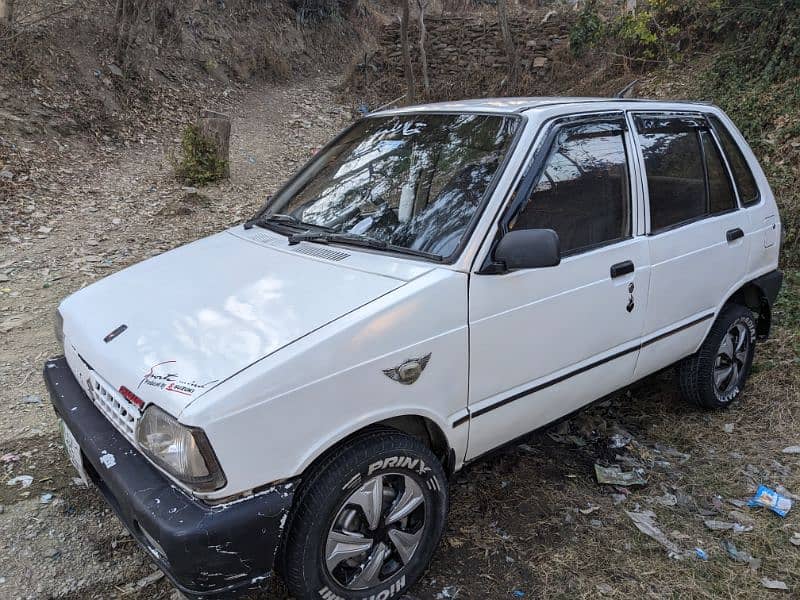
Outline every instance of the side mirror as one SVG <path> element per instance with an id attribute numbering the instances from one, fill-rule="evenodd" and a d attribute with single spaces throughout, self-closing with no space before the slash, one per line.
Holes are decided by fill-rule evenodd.
<path id="1" fill-rule="evenodd" d="M 528 229 L 526 230 L 513 230 L 506 233 L 498 243 L 494 252 L 494 260 L 499 263 L 504 263 L 507 270 L 552 267 L 560 264 L 560 245 L 559 238 L 556 232 L 550 229 Z"/>

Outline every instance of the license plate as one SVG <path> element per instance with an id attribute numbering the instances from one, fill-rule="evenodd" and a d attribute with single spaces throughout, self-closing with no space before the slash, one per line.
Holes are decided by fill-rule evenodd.
<path id="1" fill-rule="evenodd" d="M 60 426 L 62 431 L 62 435 L 66 452 L 70 461 L 78 473 L 81 479 L 85 485 L 89 486 L 89 479 L 84 466 L 82 453 L 79 444 L 72 433 L 62 420 Z"/>

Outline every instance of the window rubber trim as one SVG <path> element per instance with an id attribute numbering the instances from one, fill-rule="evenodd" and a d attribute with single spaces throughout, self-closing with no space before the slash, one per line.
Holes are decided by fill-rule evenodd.
<path id="1" fill-rule="evenodd" d="M 615 110 L 595 113 L 586 113 L 571 115 L 560 115 L 547 120 L 539 127 L 546 132 L 540 143 L 535 139 L 532 143 L 532 158 L 526 157 L 527 168 L 523 167 L 525 173 L 511 192 L 511 199 L 501 211 L 496 223 L 496 229 L 488 251 L 481 265 L 477 270 L 477 274 L 496 274 L 491 270 L 495 264 L 493 257 L 496 246 L 502 236 L 509 232 L 509 223 L 529 195 L 533 187 L 541 177 L 544 165 L 551 152 L 555 140 L 561 130 L 566 127 L 584 124 L 619 124 L 619 130 L 622 134 L 626 160 L 626 172 L 629 189 L 629 214 L 633 215 L 634 195 L 631 164 L 632 159 L 624 133 L 629 129 L 624 110 Z M 563 257 L 574 256 L 608 245 L 633 238 L 633 222 L 629 219 L 628 236 L 592 247 L 588 247 L 564 254 Z M 490 227 L 487 236 L 492 232 Z"/>

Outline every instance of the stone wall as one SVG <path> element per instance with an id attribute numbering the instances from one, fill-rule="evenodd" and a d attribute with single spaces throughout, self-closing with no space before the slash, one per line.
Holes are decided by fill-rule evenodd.
<path id="1" fill-rule="evenodd" d="M 486 95 L 492 93 L 515 92 L 519 90 L 487 90 L 487 86 L 501 83 L 508 72 L 508 63 L 498 22 L 476 17 L 430 17 L 426 18 L 427 39 L 426 47 L 432 90 L 431 99 L 443 99 L 466 95 Z M 574 17 L 572 13 L 551 12 L 546 15 L 538 14 L 511 17 L 509 22 L 519 59 L 520 75 L 526 87 L 531 87 L 533 80 L 546 80 L 551 72 L 555 56 L 568 48 L 569 31 Z M 402 94 L 405 90 L 399 23 L 393 22 L 385 27 L 379 36 L 377 50 L 354 68 L 349 81 L 351 91 L 372 101 L 387 101 Z M 417 74 L 418 94 L 422 92 L 416 22 L 411 24 L 409 35 L 412 59 Z M 475 84 L 475 91 L 470 94 L 470 84 Z"/>

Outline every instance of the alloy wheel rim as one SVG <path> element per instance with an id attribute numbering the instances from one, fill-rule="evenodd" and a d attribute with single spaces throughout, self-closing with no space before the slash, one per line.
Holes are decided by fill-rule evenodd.
<path id="1" fill-rule="evenodd" d="M 370 478 L 346 499 L 333 521 L 326 540 L 323 561 L 331 577 L 344 588 L 350 590 L 362 590 L 374 587 L 395 576 L 413 559 L 423 538 L 426 522 L 425 498 L 420 485 L 409 475 L 388 473 Z"/>
<path id="2" fill-rule="evenodd" d="M 713 374 L 715 387 L 720 395 L 726 395 L 738 384 L 745 367 L 750 347 L 750 336 L 747 327 L 740 323 L 736 323 L 728 331 L 722 339 L 715 361 Z"/>

